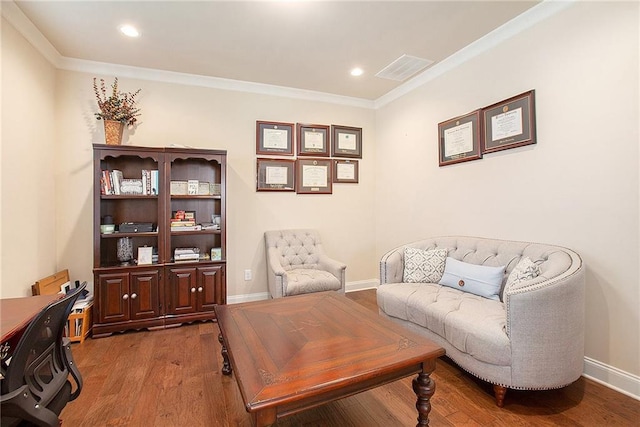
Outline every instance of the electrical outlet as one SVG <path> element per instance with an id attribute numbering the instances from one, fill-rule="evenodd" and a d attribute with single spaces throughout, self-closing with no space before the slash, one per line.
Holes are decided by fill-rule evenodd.
<path id="1" fill-rule="evenodd" d="M 249 281 L 252 280 L 252 271 L 250 269 L 246 269 L 245 271 L 244 269 L 244 279 L 245 281 Z"/>

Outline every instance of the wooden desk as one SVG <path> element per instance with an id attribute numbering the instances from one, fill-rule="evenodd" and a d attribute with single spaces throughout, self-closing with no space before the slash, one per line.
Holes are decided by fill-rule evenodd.
<path id="1" fill-rule="evenodd" d="M 431 397 L 436 389 L 430 374 L 435 368 L 435 360 L 446 353 L 440 346 L 368 310 L 340 294 L 330 291 L 234 305 L 216 305 L 215 309 L 221 333 L 223 364 L 222 374 L 234 373 L 247 410 L 251 414 L 254 425 L 259 427 L 270 426 L 282 417 L 416 374 L 412 384 L 417 398 L 418 426 L 427 426 Z"/>
<path id="2" fill-rule="evenodd" d="M 52 295 L 42 295 L 29 297 L 0 299 L 0 330 L 1 334 L 0 347 L 0 359 L 4 360 L 8 356 L 19 340 L 24 330 L 35 316 L 45 307 L 52 302 L 65 296 L 61 294 L 54 294 Z"/>

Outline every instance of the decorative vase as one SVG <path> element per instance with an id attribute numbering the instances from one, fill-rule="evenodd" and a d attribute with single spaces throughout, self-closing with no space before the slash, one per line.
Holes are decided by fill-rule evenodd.
<path id="1" fill-rule="evenodd" d="M 119 121 L 108 120 L 104 120 L 105 135 L 106 145 L 121 145 L 122 141 L 123 134 L 124 128 L 124 123 Z"/>
<path id="2" fill-rule="evenodd" d="M 133 258 L 133 248 L 132 239 L 129 237 L 123 237 L 117 240 L 117 258 L 121 263 L 123 265 L 128 265 Z"/>

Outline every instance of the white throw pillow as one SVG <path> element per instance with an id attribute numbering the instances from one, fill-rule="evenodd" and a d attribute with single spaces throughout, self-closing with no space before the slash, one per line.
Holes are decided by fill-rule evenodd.
<path id="1" fill-rule="evenodd" d="M 404 248 L 404 265 L 403 282 L 408 283 L 438 283 L 442 277 L 445 267 L 445 262 L 447 255 L 447 249 L 439 249 L 425 250 L 414 248 Z"/>
<path id="2" fill-rule="evenodd" d="M 499 294 L 504 275 L 505 266 L 496 267 L 484 266 L 462 262 L 448 256 L 446 259 L 445 271 L 439 284 L 494 300 L 499 300 Z"/>

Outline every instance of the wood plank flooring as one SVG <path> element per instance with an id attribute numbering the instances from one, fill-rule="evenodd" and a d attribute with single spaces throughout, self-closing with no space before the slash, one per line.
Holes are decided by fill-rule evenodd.
<path id="1" fill-rule="evenodd" d="M 61 415 L 64 426 L 226 426 L 251 427 L 251 420 L 244 408 L 235 378 L 221 375 L 222 360 L 217 323 L 207 322 L 163 330 L 132 332 L 73 344 L 72 350 L 85 382 L 80 398 L 66 406 Z M 495 405 L 491 386 L 467 374 L 447 359 L 441 359 L 431 377 L 437 382 L 430 415 L 430 426 L 639 426 L 640 402 L 587 379 L 582 378 L 565 389 L 546 391 L 508 391 L 504 409 Z M 281 427 L 374 427 L 416 426 L 417 414 L 415 404 L 416 398 L 411 386 L 411 377 L 286 418 L 277 423 Z M 348 297 L 377 312 L 374 290 L 347 293 Z"/>

